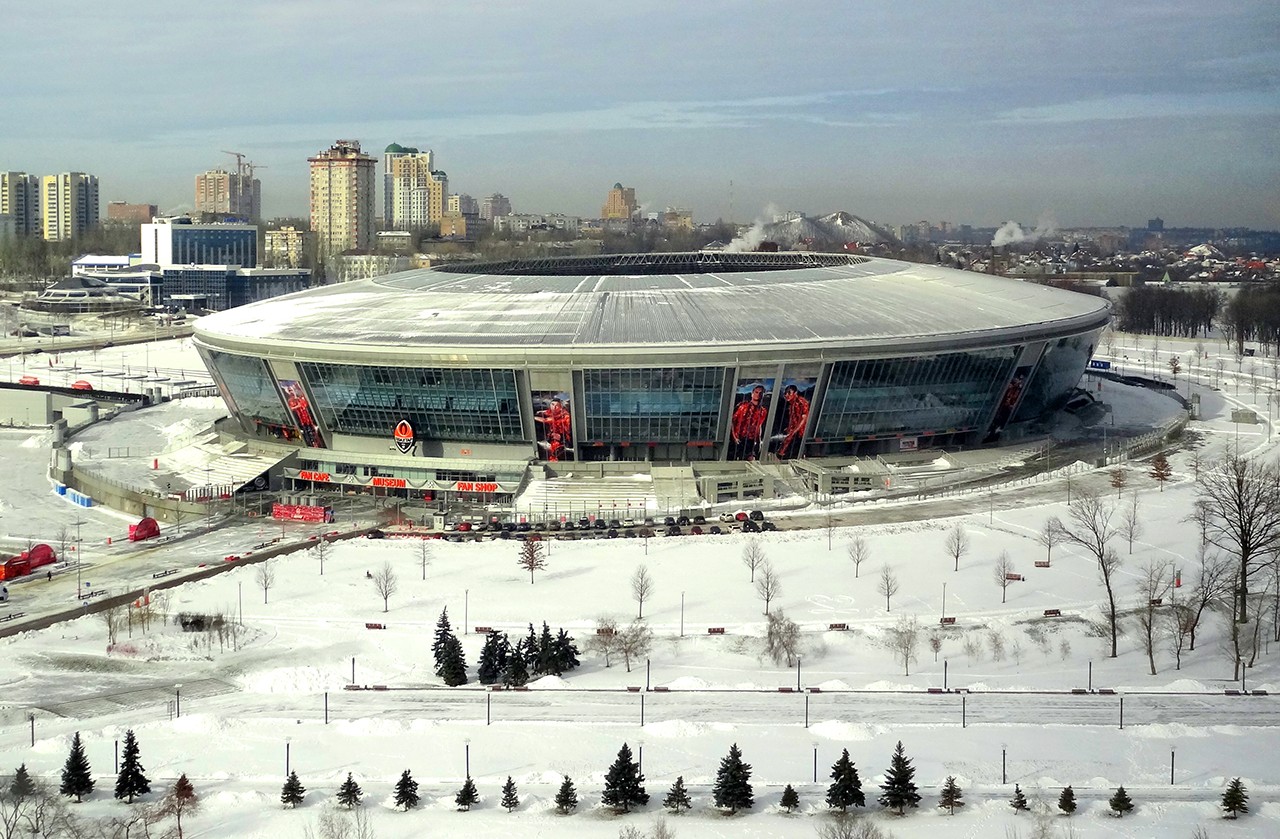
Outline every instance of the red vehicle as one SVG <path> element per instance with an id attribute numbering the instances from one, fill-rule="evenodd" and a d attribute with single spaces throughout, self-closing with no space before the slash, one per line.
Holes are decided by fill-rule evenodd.
<path id="1" fill-rule="evenodd" d="M 15 557 L 9 559 L 0 565 L 0 580 L 8 580 L 29 574 L 39 567 L 57 562 L 57 555 L 49 545 L 41 543 Z"/>
<path id="2" fill-rule="evenodd" d="M 472 530 L 472 526 L 470 522 L 464 522 L 456 523 L 455 530 L 458 532 L 466 532 Z"/>
<path id="3" fill-rule="evenodd" d="M 159 536 L 160 532 L 159 526 L 155 519 L 150 517 L 144 517 L 137 525 L 130 525 L 128 539 L 131 541 L 140 541 Z"/>
<path id="4" fill-rule="evenodd" d="M 72 389 L 88 391 L 93 390 L 93 386 L 87 380 L 76 380 L 71 386 Z"/>
<path id="5" fill-rule="evenodd" d="M 29 386 L 36 386 L 40 385 L 40 381 L 37 377 L 29 375 L 24 375 L 18 380 L 18 384 Z"/>

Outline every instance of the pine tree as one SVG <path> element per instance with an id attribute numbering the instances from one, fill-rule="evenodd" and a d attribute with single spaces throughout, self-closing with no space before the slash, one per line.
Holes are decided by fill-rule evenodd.
<path id="1" fill-rule="evenodd" d="M 1134 808 L 1132 801 L 1123 786 L 1120 786 L 1109 800 L 1110 809 L 1119 817 L 1123 817 L 1124 814 L 1131 812 Z"/>
<path id="2" fill-rule="evenodd" d="M 684 810 L 691 809 L 691 799 L 685 787 L 682 775 L 678 776 L 662 803 L 663 807 L 673 810 L 676 814 L 680 814 Z"/>
<path id="3" fill-rule="evenodd" d="M 569 776 L 565 776 L 563 781 L 554 799 L 554 803 L 562 814 L 569 814 L 578 806 L 578 800 L 573 782 Z"/>
<path id="4" fill-rule="evenodd" d="M 501 804 L 509 813 L 519 806 L 519 800 L 517 792 L 517 785 L 509 775 L 502 789 L 502 795 Z"/>
<path id="5" fill-rule="evenodd" d="M 74 796 L 78 803 L 94 790 L 94 781 L 91 775 L 91 769 L 78 731 L 73 736 L 71 748 L 61 774 L 60 794 L 68 796 Z"/>
<path id="6" fill-rule="evenodd" d="M 340 786 L 336 794 L 336 798 L 339 804 L 349 809 L 353 808 L 360 805 L 364 793 L 358 783 L 354 781 L 352 773 L 349 772 L 346 779 Z"/>
<path id="7" fill-rule="evenodd" d="M 834 780 L 827 791 L 826 802 L 829 807 L 839 807 L 843 813 L 850 806 L 865 807 L 865 796 L 863 792 L 860 777 L 856 767 L 850 759 L 846 748 L 833 766 L 830 777 Z"/>
<path id="8" fill-rule="evenodd" d="M 143 773 L 144 769 L 140 761 L 140 750 L 134 733 L 131 729 L 126 731 L 123 754 L 114 793 L 115 799 L 124 799 L 132 805 L 134 798 L 150 792 L 149 782 Z"/>
<path id="9" fill-rule="evenodd" d="M 282 788 L 281 799 L 282 804 L 290 808 L 294 808 L 302 802 L 306 792 L 306 788 L 301 783 L 295 771 L 291 771 L 286 780 Z"/>
<path id="10" fill-rule="evenodd" d="M 478 662 L 478 680 L 481 684 L 490 685 L 497 683 L 500 679 L 507 663 L 507 659 L 510 653 L 510 646 L 505 635 L 494 630 L 487 635 Z"/>
<path id="11" fill-rule="evenodd" d="M 532 623 L 530 623 L 528 635 L 524 641 L 523 651 L 526 667 L 531 676 L 537 677 L 546 674 L 540 669 L 541 661 L 541 651 L 539 641 Z"/>
<path id="12" fill-rule="evenodd" d="M 548 625 L 544 620 L 538 643 L 538 660 L 537 671 L 544 675 L 550 674 L 560 676 L 563 672 L 559 665 L 559 661 L 556 652 L 555 640 L 549 629 Z"/>
<path id="13" fill-rule="evenodd" d="M 1229 814 L 1229 818 L 1236 819 L 1240 813 L 1248 813 L 1248 797 L 1246 788 L 1238 776 L 1230 782 L 1222 798 L 1221 806 L 1224 811 Z"/>
<path id="14" fill-rule="evenodd" d="M 412 777 L 409 769 L 405 769 L 395 786 L 394 799 L 395 806 L 399 807 L 406 811 L 417 806 L 420 799 L 418 792 L 419 784 Z"/>
<path id="15" fill-rule="evenodd" d="M 16 770 L 9 787 L 10 794 L 17 802 L 36 795 L 37 788 L 27 769 L 24 762 Z"/>
<path id="16" fill-rule="evenodd" d="M 442 669 L 445 651 L 448 644 L 448 640 L 454 636 L 448 616 L 446 607 L 442 612 L 436 626 L 432 647 L 432 651 L 435 667 L 434 671 L 437 676 L 442 675 Z"/>
<path id="17" fill-rule="evenodd" d="M 507 659 L 501 678 L 503 686 L 508 688 L 525 686 L 529 680 L 528 664 L 526 652 L 526 641 L 522 638 L 511 651 Z"/>
<path id="18" fill-rule="evenodd" d="M 643 786 L 644 778 L 632 758 L 632 752 L 625 742 L 606 775 L 601 802 L 623 812 L 629 812 L 631 807 L 648 804 L 649 798 Z"/>
<path id="19" fill-rule="evenodd" d="M 478 800 L 477 788 L 469 774 L 466 778 L 463 786 L 455 796 L 455 804 L 458 810 L 463 811 L 468 811 Z"/>
<path id="20" fill-rule="evenodd" d="M 447 686 L 458 686 L 466 684 L 468 680 L 464 653 L 460 641 L 451 633 L 446 641 L 442 656 L 441 665 L 439 674 Z"/>
<path id="21" fill-rule="evenodd" d="M 1058 802 L 1058 808 L 1065 814 L 1070 815 L 1074 813 L 1077 808 L 1075 793 L 1072 787 L 1068 785 L 1061 792 Z"/>
<path id="22" fill-rule="evenodd" d="M 798 794 L 792 785 L 788 784 L 784 789 L 780 801 L 780 806 L 786 809 L 787 813 L 789 814 L 799 807 L 799 799 Z"/>
<path id="23" fill-rule="evenodd" d="M 915 771 L 910 760 L 905 757 L 902 742 L 898 741 L 890 766 L 885 775 L 885 783 L 880 786 L 883 793 L 879 799 L 879 803 L 886 808 L 896 809 L 899 815 L 904 814 L 906 806 L 917 807 L 921 797 L 913 780 Z"/>
<path id="24" fill-rule="evenodd" d="M 964 806 L 962 799 L 962 790 L 956 782 L 954 776 L 948 776 L 941 792 L 939 806 L 948 809 L 949 814 L 954 814 L 955 808 Z"/>
<path id="25" fill-rule="evenodd" d="M 1024 794 L 1021 790 L 1019 785 L 1015 783 L 1015 788 L 1014 793 L 1010 801 L 1010 805 L 1014 810 L 1016 815 L 1020 812 L 1029 810 L 1028 802 Z"/>
<path id="26" fill-rule="evenodd" d="M 580 666 L 578 658 L 579 651 L 574 643 L 574 639 L 562 627 L 555 638 L 556 660 L 561 673 L 566 673 Z"/>
<path id="27" fill-rule="evenodd" d="M 736 813 L 738 809 L 750 809 L 753 805 L 753 793 L 750 781 L 752 767 L 742 761 L 741 751 L 735 743 L 731 747 L 726 757 L 722 759 L 713 788 L 713 799 L 716 806 L 729 809 L 731 814 Z"/>

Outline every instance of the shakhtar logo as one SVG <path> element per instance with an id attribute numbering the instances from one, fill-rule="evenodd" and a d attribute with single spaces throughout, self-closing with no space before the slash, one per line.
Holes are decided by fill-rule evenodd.
<path id="1" fill-rule="evenodd" d="M 415 435 L 412 425 L 406 420 L 401 420 L 394 429 L 393 434 L 393 438 L 396 448 L 403 454 L 410 454 L 415 444 Z"/>

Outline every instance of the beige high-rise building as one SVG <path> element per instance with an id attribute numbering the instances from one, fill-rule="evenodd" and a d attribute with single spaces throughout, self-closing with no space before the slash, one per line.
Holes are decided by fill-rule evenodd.
<path id="1" fill-rule="evenodd" d="M 20 172 L 0 172 L 0 215 L 10 217 L 14 235 L 23 236 L 33 235 L 40 232 L 40 177 Z"/>
<path id="2" fill-rule="evenodd" d="M 623 187 L 621 183 L 615 183 L 614 187 L 609 191 L 606 201 L 602 209 L 602 219 L 608 220 L 613 219 L 629 220 L 635 215 L 638 209 L 634 188 Z"/>
<path id="3" fill-rule="evenodd" d="M 65 172 L 57 175 L 48 175 L 41 178 L 40 199 L 40 212 L 43 238 L 50 241 L 72 240 L 99 223 L 99 182 L 96 176 L 78 172 Z"/>
<path id="4" fill-rule="evenodd" d="M 400 230 L 415 230 L 440 221 L 445 211 L 448 188 L 447 176 L 444 172 L 432 169 L 432 156 L 430 152 L 388 157 L 390 168 L 387 179 L 390 196 L 388 204 L 389 215 L 385 220 L 389 227 Z"/>
<path id="5" fill-rule="evenodd" d="M 359 141 L 339 139 L 333 146 L 309 159 L 310 169 L 310 219 L 312 232 L 317 236 L 318 258 L 324 263 L 329 264 L 337 254 L 350 249 L 368 250 L 372 247 L 375 197 L 374 180 L 376 159 L 361 152 Z"/>
<path id="6" fill-rule="evenodd" d="M 219 169 L 214 169 L 195 176 L 195 212 L 223 216 L 232 216 L 256 223 L 261 213 L 261 184 L 259 180 L 248 175 L 232 173 Z"/>

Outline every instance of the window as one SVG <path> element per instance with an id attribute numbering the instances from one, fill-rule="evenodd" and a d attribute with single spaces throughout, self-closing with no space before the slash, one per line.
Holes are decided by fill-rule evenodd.
<path id="1" fill-rule="evenodd" d="M 689 368 L 643 368 L 582 371 L 586 404 L 585 433 L 587 442 L 622 443 L 684 443 L 717 440 L 719 436 L 719 418 L 725 374 L 723 368 L 711 367 Z"/>

